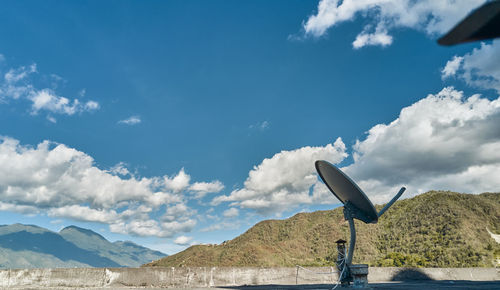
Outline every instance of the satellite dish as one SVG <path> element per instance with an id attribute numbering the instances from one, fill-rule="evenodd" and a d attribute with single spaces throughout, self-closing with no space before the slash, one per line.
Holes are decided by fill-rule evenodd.
<path id="1" fill-rule="evenodd" d="M 352 266 L 352 260 L 356 239 L 356 235 L 354 222 L 354 218 L 358 219 L 366 223 L 376 223 L 379 217 L 386 212 L 389 207 L 404 193 L 406 187 L 402 187 L 396 195 L 381 211 L 377 213 L 375 208 L 364 192 L 357 186 L 355 182 L 351 179 L 338 168 L 326 161 L 319 160 L 315 162 L 316 170 L 323 181 L 329 189 L 344 205 L 344 218 L 349 222 L 351 239 L 350 237 L 349 249 L 347 259 L 344 264 L 346 268 L 339 269 L 341 272 L 340 279 L 342 283 L 349 283 L 353 278 L 349 270 Z"/>
<path id="2" fill-rule="evenodd" d="M 500 37 L 500 1 L 492 1 L 486 3 L 471 13 L 446 34 L 437 41 L 441 45 L 453 45 L 461 43 L 495 38 Z"/>
<path id="3" fill-rule="evenodd" d="M 350 203 L 358 210 L 355 212 L 359 214 L 355 218 L 359 219 L 366 223 L 376 223 L 378 220 L 378 216 L 375 208 L 363 191 L 346 175 L 338 168 L 325 161 L 316 161 L 315 164 L 316 169 L 323 181 L 329 189 L 343 204 Z"/>

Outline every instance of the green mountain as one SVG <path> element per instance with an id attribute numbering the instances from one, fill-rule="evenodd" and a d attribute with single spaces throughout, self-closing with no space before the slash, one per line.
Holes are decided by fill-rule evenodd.
<path id="1" fill-rule="evenodd" d="M 376 224 L 365 224 L 356 220 L 357 240 L 354 258 L 354 263 L 367 263 L 373 266 L 458 267 L 492 267 L 500 258 L 500 245 L 492 238 L 487 229 L 494 233 L 500 233 L 500 193 L 485 193 L 476 195 L 439 191 L 432 191 L 412 198 L 398 201 L 391 208 Z M 218 245 L 196 245 L 176 254 L 145 265 L 150 266 L 260 266 L 266 267 L 281 266 L 332 266 L 336 259 L 336 240 L 340 239 L 349 240 L 349 227 L 343 216 L 342 207 L 333 210 L 301 213 L 284 220 L 268 220 L 260 222 L 239 237 Z M 384 205 L 376 206 L 379 211 Z"/>
<path id="2" fill-rule="evenodd" d="M 93 231 L 73 226 L 64 228 L 58 233 L 37 226 L 29 225 L 15 224 L 0 226 L 0 268 L 44 268 L 67 267 L 135 267 L 167 255 L 129 242 L 118 242 L 112 243 Z"/>

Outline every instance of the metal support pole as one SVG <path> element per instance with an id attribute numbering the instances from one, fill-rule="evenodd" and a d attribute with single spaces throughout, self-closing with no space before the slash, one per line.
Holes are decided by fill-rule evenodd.
<path id="1" fill-rule="evenodd" d="M 349 248 L 348 255 L 346 263 L 346 265 L 351 266 L 352 262 L 355 245 L 356 241 L 356 237 L 355 226 L 353 218 L 348 218 L 349 225 L 350 229 L 350 235 Z"/>
<path id="2" fill-rule="evenodd" d="M 345 269 L 344 273 L 341 278 L 342 285 L 347 285 L 354 280 L 351 274 L 351 269 L 356 240 L 356 234 L 355 227 L 354 218 L 358 213 L 358 209 L 352 205 L 348 200 L 344 206 L 344 218 L 348 221 L 350 229 L 350 235 L 349 248 L 346 261 L 345 262 Z"/>

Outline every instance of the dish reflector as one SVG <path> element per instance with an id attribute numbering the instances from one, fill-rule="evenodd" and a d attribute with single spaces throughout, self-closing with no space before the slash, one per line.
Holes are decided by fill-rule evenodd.
<path id="1" fill-rule="evenodd" d="M 316 169 L 323 181 L 329 189 L 346 207 L 348 203 L 351 208 L 354 207 L 354 217 L 367 223 L 376 223 L 378 220 L 378 216 L 375 208 L 363 191 L 359 188 L 353 180 L 352 180 L 339 169 L 333 165 L 326 161 L 318 160 L 315 164 Z"/>

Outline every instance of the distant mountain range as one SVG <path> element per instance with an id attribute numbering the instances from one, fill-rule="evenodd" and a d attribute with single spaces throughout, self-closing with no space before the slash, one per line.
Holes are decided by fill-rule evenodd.
<path id="1" fill-rule="evenodd" d="M 166 256 L 166 254 L 143 247 L 131 242 L 125 242 L 119 241 L 111 243 L 102 236 L 90 230 L 72 226 L 62 229 L 59 233 L 40 227 L 32 225 L 14 224 L 12 225 L 0 225 L 0 268 L 45 268 L 68 267 L 136 267 L 148 262 L 159 259 Z"/>
<path id="2" fill-rule="evenodd" d="M 354 258 L 354 263 L 367 263 L 373 266 L 459 267 L 489 267 L 496 266 L 500 260 L 500 246 L 491 234 L 500 233 L 500 193 L 484 193 L 479 195 L 465 194 L 443 191 L 433 191 L 411 198 L 398 201 L 381 218 L 377 224 L 365 224 L 356 220 L 357 240 Z M 260 267 L 289 266 L 333 266 L 336 259 L 337 253 L 335 241 L 339 239 L 349 240 L 349 227 L 343 216 L 342 207 L 332 210 L 302 213 L 284 220 L 268 220 L 260 222 L 238 237 L 218 245 L 201 245 L 193 246 L 181 252 L 143 266 L 255 266 Z"/>

